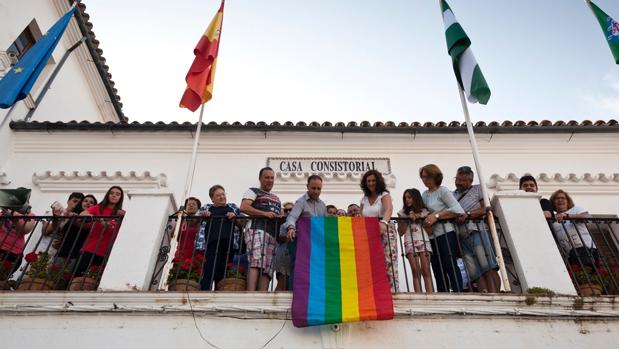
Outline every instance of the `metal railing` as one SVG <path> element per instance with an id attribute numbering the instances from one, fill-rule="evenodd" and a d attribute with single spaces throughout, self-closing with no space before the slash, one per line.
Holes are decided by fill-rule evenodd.
<path id="1" fill-rule="evenodd" d="M 17 216 L 7 215 L 5 211 L 0 218 L 0 290 L 96 290 L 120 227 L 123 217 L 95 216 Z"/>
<path id="2" fill-rule="evenodd" d="M 564 219 L 559 222 L 553 218 L 549 218 L 548 223 L 558 248 L 569 272 L 575 287 L 581 296 L 610 295 L 619 294 L 619 255 L 618 251 L 619 245 L 619 218 L 577 218 Z"/>
<path id="3" fill-rule="evenodd" d="M 269 282 L 262 290 L 275 291 L 278 282 L 272 270 L 279 272 L 295 260 L 294 246 L 279 238 L 279 228 L 284 220 L 241 216 L 232 218 L 191 216 L 182 218 L 178 236 L 173 236 L 178 219 L 176 215 L 169 217 L 161 242 L 158 259 L 151 278 L 151 290 L 166 289 L 180 291 L 217 290 L 232 291 L 248 290 L 248 273 L 253 267 L 259 271 L 253 285 Z M 455 228 L 454 236 L 442 235 L 434 238 L 424 231 L 421 240 L 428 240 L 420 244 L 417 236 L 413 236 L 411 230 L 399 236 L 392 231 L 384 241 L 387 266 L 389 275 L 403 274 L 404 287 L 394 284 L 395 292 L 427 291 L 432 292 L 473 292 L 482 291 L 471 277 L 476 275 L 470 266 L 477 260 L 469 261 L 468 249 L 462 247 L 462 241 L 472 238 L 479 242 L 474 250 L 492 265 L 482 272 L 497 270 L 494 248 L 484 221 L 479 219 L 458 223 L 454 220 L 442 220 L 437 223 L 447 228 L 451 225 Z M 519 281 L 503 233 L 497 220 L 498 235 L 513 291 L 518 293 Z M 423 283 L 423 275 L 413 270 L 411 260 L 415 258 L 415 253 L 406 253 L 416 249 L 420 254 L 432 251 L 428 261 L 433 266 L 424 265 L 431 278 L 426 287 L 418 287 L 417 282 Z M 390 229 L 397 231 L 398 224 L 411 224 L 410 219 L 392 218 Z M 290 281 L 283 287 L 277 287 L 277 290 L 289 290 L 293 287 Z M 256 228 L 264 228 L 265 234 L 256 234 Z M 476 235 L 483 235 L 483 239 L 477 239 Z"/>
<path id="4" fill-rule="evenodd" d="M 491 292 L 484 280 L 491 277 L 494 287 L 494 292 L 500 292 L 501 284 L 496 257 L 496 253 L 489 229 L 485 218 L 469 219 L 459 222 L 455 219 L 439 220 L 434 226 L 434 230 L 438 226 L 442 227 L 438 236 L 428 229 L 422 227 L 422 222 L 414 222 L 407 218 L 398 218 L 392 220 L 398 224 L 399 234 L 399 250 L 403 268 L 406 288 L 399 291 L 415 292 Z M 513 294 L 521 292 L 519 279 L 499 221 L 495 219 L 498 238 Z M 418 229 L 402 229 L 401 226 L 408 227 L 415 224 Z"/>

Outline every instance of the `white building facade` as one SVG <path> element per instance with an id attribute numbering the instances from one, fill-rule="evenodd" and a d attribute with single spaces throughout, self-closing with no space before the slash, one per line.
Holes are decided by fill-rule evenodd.
<path id="1" fill-rule="evenodd" d="M 539 199 L 561 188 L 571 194 L 577 204 L 602 217 L 616 217 L 619 213 L 619 124 L 615 120 L 592 122 L 507 122 L 475 125 L 485 179 L 522 289 L 545 287 L 559 294 L 551 297 L 520 294 L 416 294 L 405 292 L 394 295 L 395 320 L 297 329 L 290 322 L 291 293 L 161 292 L 167 288 L 160 278 L 152 285 L 153 272 L 160 261 L 160 248 L 168 217 L 180 207 L 195 134 L 195 124 L 127 123 L 83 4 L 30 96 L 12 110 L 0 112 L 0 188 L 30 187 L 32 211 L 40 216 L 48 212 L 53 201 L 64 202 L 70 192 L 79 191 L 101 197 L 112 184 L 124 187 L 126 216 L 96 292 L 34 291 L 0 291 L 0 336 L 5 346 L 58 347 L 158 347 L 311 348 L 442 347 L 581 348 L 611 345 L 619 340 L 619 313 L 613 296 L 579 298 L 539 207 Z M 240 123 L 205 124 L 201 136 L 192 194 L 209 203 L 208 190 L 214 183 L 225 186 L 229 201 L 238 204 L 247 188 L 258 185 L 258 169 L 270 165 L 276 173 L 274 191 L 283 201 L 293 201 L 304 193 L 307 176 L 316 173 L 324 178 L 322 199 L 341 208 L 361 200 L 360 178 L 369 167 L 383 172 L 397 210 L 402 206 L 402 192 L 409 187 L 424 190 L 418 168 L 433 162 L 444 171 L 444 185 L 451 188 L 457 167 L 473 164 L 466 128 L 457 122 L 432 124 L 356 123 Z M 70 0 L 0 2 L 0 71 L 10 69 L 11 56 L 1 49 L 10 47 L 33 19 L 43 31 L 70 8 Z M 65 51 L 85 34 L 88 41 L 71 54 L 30 121 L 24 120 Z M 518 192 L 518 178 L 526 173 L 537 178 L 540 194 Z M 619 241 L 618 228 L 608 237 Z"/>

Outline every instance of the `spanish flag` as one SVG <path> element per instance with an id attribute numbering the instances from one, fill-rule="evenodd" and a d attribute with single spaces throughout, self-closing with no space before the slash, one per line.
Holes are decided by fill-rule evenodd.
<path id="1" fill-rule="evenodd" d="M 194 50 L 195 58 L 185 78 L 187 86 L 180 102 L 180 107 L 188 108 L 192 111 L 197 110 L 199 106 L 209 101 L 212 97 L 217 58 L 223 20 L 224 2 L 223 0 L 217 13 L 209 25 L 206 31 L 200 39 Z"/>

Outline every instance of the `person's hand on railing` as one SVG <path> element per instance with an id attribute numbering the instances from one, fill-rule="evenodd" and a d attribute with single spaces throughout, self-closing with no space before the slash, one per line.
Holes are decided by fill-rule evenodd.
<path id="1" fill-rule="evenodd" d="M 459 223 L 465 223 L 465 222 L 469 217 L 469 215 L 467 214 L 462 214 L 464 215 L 460 215 L 456 217 L 456 221 Z"/>
<path id="2" fill-rule="evenodd" d="M 276 213 L 269 211 L 263 211 L 263 217 L 271 219 L 278 218 L 278 215 Z"/>
<path id="3" fill-rule="evenodd" d="M 379 223 L 379 228 L 381 235 L 384 235 L 388 233 L 388 222 L 384 220 L 381 220 Z"/>
<path id="4" fill-rule="evenodd" d="M 227 212 L 226 214 L 226 218 L 229 220 L 231 220 L 235 218 L 236 216 L 234 212 Z"/>
<path id="5" fill-rule="evenodd" d="M 565 213 L 559 213 L 555 215 L 555 218 L 558 223 L 562 223 L 565 219 L 569 219 L 569 214 Z"/>
<path id="6" fill-rule="evenodd" d="M 211 212 L 209 211 L 204 211 L 203 213 L 202 211 L 202 216 L 205 217 L 209 217 L 211 216 Z"/>
<path id="7" fill-rule="evenodd" d="M 58 239 L 54 239 L 53 241 L 52 239 L 52 244 L 51 244 L 53 248 L 58 250 L 59 249 L 61 245 L 61 241 Z"/>
<path id="8" fill-rule="evenodd" d="M 126 213 L 126 211 L 122 209 L 120 209 L 117 211 L 117 215 L 120 216 L 124 216 Z"/>

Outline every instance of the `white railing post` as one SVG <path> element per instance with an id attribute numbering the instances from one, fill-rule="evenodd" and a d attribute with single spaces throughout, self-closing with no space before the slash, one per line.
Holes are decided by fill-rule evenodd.
<path id="1" fill-rule="evenodd" d="M 127 193 L 124 207 L 126 214 L 112 250 L 98 289 L 104 291 L 128 291 L 133 290 L 144 291 L 149 290 L 152 273 L 157 261 L 163 234 L 167 224 L 167 218 L 178 208 L 173 195 L 170 191 L 152 190 L 135 190 Z"/>
<path id="2" fill-rule="evenodd" d="M 495 193 L 492 206 L 497 214 L 515 265 L 522 288 L 524 292 L 532 287 L 544 287 L 561 294 L 573 295 L 577 294 L 554 239 L 552 233 L 544 216 L 539 202 L 541 195 L 534 193 L 527 193 L 523 191 L 507 191 Z"/>

